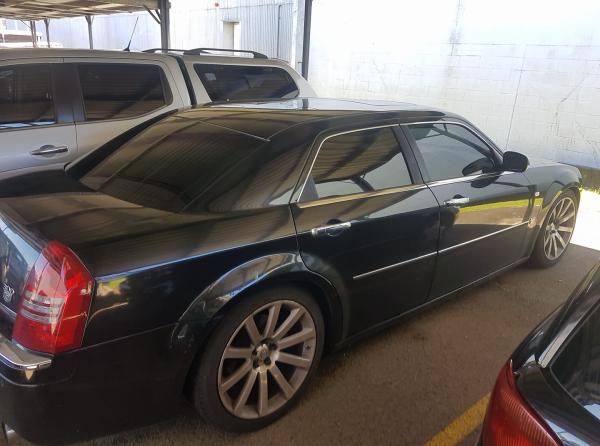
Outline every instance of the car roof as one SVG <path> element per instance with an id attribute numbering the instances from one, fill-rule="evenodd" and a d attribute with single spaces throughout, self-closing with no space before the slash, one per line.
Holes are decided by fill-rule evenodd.
<path id="1" fill-rule="evenodd" d="M 241 102 L 212 104 L 181 110 L 171 116 L 180 118 L 196 120 L 242 132 L 258 137 L 267 139 L 280 132 L 303 123 L 337 119 L 339 118 L 363 116 L 367 118 L 378 119 L 410 118 L 417 117 L 426 119 L 431 118 L 454 117 L 457 116 L 434 108 L 409 103 L 386 101 L 316 98 L 296 98 L 292 99 L 261 101 L 247 101 Z"/>

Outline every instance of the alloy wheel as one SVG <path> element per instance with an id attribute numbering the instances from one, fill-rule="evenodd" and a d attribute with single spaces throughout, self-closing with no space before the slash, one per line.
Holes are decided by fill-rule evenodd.
<path id="1" fill-rule="evenodd" d="M 569 243 L 574 229 L 576 213 L 577 209 L 574 200 L 568 196 L 559 200 L 552 210 L 546 224 L 544 236 L 544 253 L 549 260 L 555 260 L 563 254 Z"/>
<path id="2" fill-rule="evenodd" d="M 316 347 L 316 333 L 315 322 L 306 308 L 297 302 L 286 300 L 279 300 L 268 304 L 255 311 L 242 322 L 231 337 L 223 353 L 218 372 L 218 391 L 223 406 L 232 414 L 240 418 L 249 419 L 261 418 L 273 413 L 280 408 L 295 395 L 305 380 L 312 366 Z"/>

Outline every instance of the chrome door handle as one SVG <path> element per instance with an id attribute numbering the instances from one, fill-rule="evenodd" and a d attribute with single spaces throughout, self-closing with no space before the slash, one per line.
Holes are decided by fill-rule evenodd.
<path id="1" fill-rule="evenodd" d="M 328 236 L 334 236 L 338 235 L 351 227 L 352 223 L 350 222 L 345 222 L 341 223 L 338 223 L 320 227 L 313 228 L 311 231 L 312 237 L 318 237 L 327 235 Z"/>
<path id="2" fill-rule="evenodd" d="M 468 197 L 456 197 L 458 198 L 454 198 L 444 201 L 444 205 L 448 207 L 453 207 L 451 206 L 459 207 L 468 204 L 470 200 Z"/>
<path id="3" fill-rule="evenodd" d="M 62 153 L 66 152 L 70 149 L 65 145 L 56 146 L 54 145 L 45 145 L 41 147 L 30 152 L 33 155 L 50 155 Z"/>

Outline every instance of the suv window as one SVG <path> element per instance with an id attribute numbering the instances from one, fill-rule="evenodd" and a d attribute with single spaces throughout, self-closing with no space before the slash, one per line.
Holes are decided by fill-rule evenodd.
<path id="1" fill-rule="evenodd" d="M 392 129 L 388 128 L 375 129 L 362 130 L 331 137 L 325 140 L 320 149 L 305 186 L 302 195 L 302 201 L 306 201 L 335 196 L 339 196 L 405 186 L 413 183 L 403 154 Z"/>
<path id="2" fill-rule="evenodd" d="M 289 74 L 283 69 L 275 67 L 242 65 L 238 66 L 234 65 L 195 64 L 194 68 L 212 101 L 219 101 L 253 99 L 293 98 L 299 95 L 299 89 Z"/>
<path id="3" fill-rule="evenodd" d="M 0 67 L 0 129 L 13 128 L 52 124 L 56 122 L 52 91 L 51 70 L 47 64 L 40 64 L 36 65 L 25 65 Z"/>
<path id="4" fill-rule="evenodd" d="M 171 100 L 169 91 L 163 78 L 163 72 L 158 66 L 145 64 L 81 64 L 78 68 L 85 110 L 86 120 L 91 121 L 97 120 L 129 118 L 146 114 L 167 105 Z"/>
<path id="5" fill-rule="evenodd" d="M 430 180 L 434 181 L 457 178 L 477 173 L 493 171 L 495 166 L 489 147 L 478 137 L 463 126 L 456 124 L 417 124 L 408 126 L 410 132 L 415 140 Z"/>

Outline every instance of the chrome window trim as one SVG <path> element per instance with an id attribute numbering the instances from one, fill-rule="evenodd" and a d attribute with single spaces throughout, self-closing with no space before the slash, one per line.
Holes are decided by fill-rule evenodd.
<path id="1" fill-rule="evenodd" d="M 434 187 L 442 185 L 457 183 L 472 181 L 475 181 L 481 179 L 489 178 L 494 176 L 515 174 L 517 172 L 507 171 L 500 171 L 502 172 L 485 173 L 453 178 L 442 180 L 437 180 L 424 183 L 430 187 Z"/>
<path id="2" fill-rule="evenodd" d="M 323 145 L 328 139 L 342 135 L 364 131 L 385 128 L 389 128 L 398 127 L 401 125 L 398 123 L 393 123 L 395 124 L 390 124 L 375 126 L 366 127 L 362 128 L 349 130 L 332 134 L 325 137 L 320 143 L 313 158 L 307 173 L 302 184 L 300 191 L 296 200 L 296 203 L 301 203 L 301 199 L 305 188 L 307 183 Z M 303 203 L 308 203 L 312 201 L 316 201 L 323 200 L 330 197 L 324 197 L 323 199 L 313 200 L 305 202 Z M 346 195 L 343 197 L 354 195 L 359 195 L 360 194 L 354 194 Z M 399 142 L 398 143 L 398 147 L 401 149 Z"/>
<path id="3" fill-rule="evenodd" d="M 522 222 L 489 234 L 487 234 L 465 242 L 420 256 L 380 268 L 353 276 L 353 280 L 357 280 L 381 272 L 428 258 L 432 256 L 442 254 L 451 250 L 471 244 L 476 242 L 522 226 L 530 224 L 530 220 Z"/>
<path id="4" fill-rule="evenodd" d="M 360 274 L 353 277 L 353 280 L 357 280 L 381 272 L 401 266 L 416 262 L 433 256 L 439 253 L 435 251 L 430 253 L 423 255 L 410 259 L 397 263 L 380 268 Z"/>
<path id="5" fill-rule="evenodd" d="M 479 241 L 499 234 L 525 225 L 529 225 L 530 220 L 526 220 L 528 221 L 521 222 L 491 233 L 457 244 L 440 250 L 437 252 L 440 254 L 462 247 Z"/>
<path id="6" fill-rule="evenodd" d="M 0 334 L 0 362 L 14 370 L 25 371 L 33 371 L 46 368 L 50 366 L 53 358 L 30 352 L 20 347 Z"/>
<path id="7" fill-rule="evenodd" d="M 374 197 L 405 192 L 413 190 L 426 189 L 428 185 L 422 184 L 413 184 L 410 185 L 384 189 L 376 191 L 350 194 L 348 195 L 332 196 L 304 202 L 296 202 L 297 206 L 302 209 L 317 206 L 331 204 L 341 202 Z"/>

